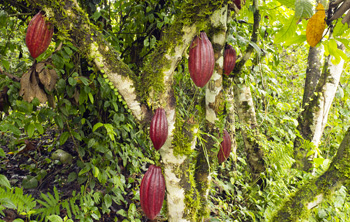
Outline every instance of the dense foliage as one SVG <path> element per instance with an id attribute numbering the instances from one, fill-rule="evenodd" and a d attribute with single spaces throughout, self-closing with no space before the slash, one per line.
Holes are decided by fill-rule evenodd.
<path id="1" fill-rule="evenodd" d="M 16 221 L 144 221 L 146 217 L 141 209 L 139 189 L 142 177 L 151 164 L 162 164 L 159 152 L 154 150 L 149 134 L 149 127 L 137 122 L 122 97 L 104 74 L 91 63 L 64 34 L 57 29 L 48 49 L 35 60 L 44 61 L 57 72 L 58 79 L 53 91 L 48 93 L 54 101 L 42 105 L 37 98 L 27 103 L 19 94 L 21 86 L 19 80 L 35 61 L 30 55 L 24 41 L 28 22 L 37 12 L 30 4 L 20 7 L 11 1 L 0 2 L 0 201 L 0 220 L 5 220 L 11 210 L 16 213 Z M 310 18 L 313 13 L 313 2 L 305 0 L 289 5 L 291 1 L 259 1 L 261 17 L 258 43 L 250 42 L 253 21 L 252 2 L 247 0 L 239 13 L 231 12 L 231 19 L 228 24 L 227 43 L 231 44 L 237 53 L 237 61 L 249 45 L 254 46 L 254 54 L 243 69 L 241 76 L 252 91 L 256 112 L 258 127 L 261 131 L 259 142 L 265 153 L 267 170 L 262 176 L 264 180 L 263 185 L 251 181 L 241 132 L 245 126 L 237 120 L 235 124 L 237 149 L 225 162 L 212 172 L 213 181 L 209 194 L 212 221 L 268 221 L 285 198 L 311 178 L 324 172 L 335 154 L 348 126 L 350 108 L 349 67 L 346 63 L 321 142 L 316 151 L 319 155 L 314 160 L 315 168 L 312 174 L 293 169 L 293 142 L 298 133 L 296 129 L 302 106 L 303 89 L 309 49 L 305 36 L 307 21 L 303 18 Z M 165 30 L 181 12 L 180 1 L 145 0 L 141 1 L 123 1 L 91 0 L 78 2 L 88 14 L 91 21 L 139 79 L 146 58 L 156 47 Z M 175 72 L 173 87 L 176 94 L 177 114 L 182 120 L 196 119 L 203 111 L 199 105 L 194 103 L 194 96 L 204 100 L 205 90 L 196 88 L 189 75 L 188 60 L 184 56 Z M 342 187 L 339 191 L 313 210 L 308 221 L 346 221 L 350 216 L 350 198 L 346 187 Z M 320 44 L 326 55 L 331 54 L 338 60 L 342 58 L 347 60 L 349 45 L 347 25 L 335 21 L 333 36 L 347 46 L 346 54 L 334 49 L 332 40 L 326 39 Z M 166 207 L 164 203 L 159 220 L 167 221 Z M 224 76 L 224 85 L 230 77 Z"/>

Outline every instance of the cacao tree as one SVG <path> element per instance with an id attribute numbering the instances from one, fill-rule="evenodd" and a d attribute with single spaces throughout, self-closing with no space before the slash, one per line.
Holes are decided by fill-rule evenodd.
<path id="1" fill-rule="evenodd" d="M 341 78 L 341 73 L 348 68 L 346 64 L 349 41 L 346 37 L 349 33 L 347 14 L 341 23 L 340 18 L 346 11 L 347 1 L 333 1 L 320 7 L 311 1 L 224 1 L 154 1 L 76 1 L 72 0 L 54 1 L 37 0 L 21 1 L 5 0 L 0 6 L 0 19 L 14 17 L 27 29 L 26 42 L 29 52 L 25 58 L 30 67 L 17 73 L 11 71 L 20 69 L 5 56 L 5 51 L 26 53 L 8 46 L 12 41 L 1 42 L 1 86 L 10 85 L 0 91 L 0 112 L 10 109 L 12 114 L 4 114 L 0 129 L 5 133 L 20 137 L 21 129 L 14 129 L 7 123 L 22 124 L 15 121 L 16 114 L 29 110 L 25 118 L 31 118 L 23 127 L 27 137 L 32 138 L 35 132 L 44 133 L 39 121 L 53 121 L 60 131 L 57 147 L 63 146 L 70 137 L 79 170 L 77 177 L 81 181 L 81 202 L 92 203 L 83 193 L 90 189 L 95 204 L 85 204 L 76 210 L 74 204 L 78 197 L 73 195 L 69 201 L 43 195 L 61 208 L 84 212 L 80 214 L 64 213 L 73 219 L 93 218 L 100 221 L 101 213 L 119 215 L 115 219 L 135 220 L 140 218 L 164 221 L 210 221 L 217 217 L 223 220 L 256 221 L 297 221 L 320 217 L 320 209 L 343 187 L 347 188 L 348 134 L 344 128 L 326 129 L 329 112 L 336 112 L 339 121 L 347 121 L 347 100 L 337 100 L 338 84 L 349 84 Z M 109 166 L 99 167 L 104 161 L 117 162 L 114 169 Z M 36 115 L 32 114 L 40 102 L 45 109 Z M 106 95 L 117 98 L 120 103 L 112 103 Z M 134 149 L 136 156 L 123 155 Z M 80 178 L 85 174 L 90 174 L 86 181 Z M 0 28 L 7 29 L 13 27 L 0 24 Z M 96 158 L 88 160 L 93 151 Z M 330 115 L 332 124 L 338 122 Z M 123 122 L 130 121 L 116 126 L 111 124 Z M 0 34 L 10 38 L 12 34 Z M 345 90 L 343 98 L 350 93 Z M 54 209 L 52 214 L 61 214 Z M 137 133 L 130 132 L 137 128 Z M 113 150 L 116 146 L 120 152 Z"/>

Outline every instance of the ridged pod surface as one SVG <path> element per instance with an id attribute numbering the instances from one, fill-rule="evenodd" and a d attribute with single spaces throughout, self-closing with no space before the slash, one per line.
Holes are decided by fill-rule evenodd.
<path id="1" fill-rule="evenodd" d="M 165 111 L 163 108 L 158 108 L 155 113 L 151 121 L 150 130 L 150 137 L 153 143 L 155 149 L 158 150 L 163 146 L 168 136 L 168 124 Z"/>
<path id="2" fill-rule="evenodd" d="M 51 41 L 54 29 L 50 22 L 49 23 L 45 21 L 45 17 L 42 12 L 39 12 L 32 18 L 28 26 L 27 32 L 26 35 L 26 44 L 32 57 L 35 59 L 47 49 Z"/>
<path id="3" fill-rule="evenodd" d="M 231 45 L 226 45 L 224 53 L 224 73 L 225 75 L 229 75 L 233 70 L 235 66 L 236 62 L 236 52 Z"/>
<path id="4" fill-rule="evenodd" d="M 219 164 L 220 164 L 226 160 L 229 156 L 231 151 L 231 139 L 227 131 L 225 129 L 224 132 L 223 140 L 220 145 L 220 149 L 218 153 L 218 158 Z"/>
<path id="5" fill-rule="evenodd" d="M 197 87 L 204 87 L 210 79 L 213 73 L 214 68 L 215 64 L 214 51 L 212 45 L 205 32 L 201 32 L 200 35 L 195 37 L 190 46 L 188 63 L 189 61 L 189 68 L 190 76 L 193 81 Z"/>
<path id="6" fill-rule="evenodd" d="M 158 215 L 162 207 L 163 202 L 165 194 L 165 180 L 161 168 L 153 165 L 151 165 L 148 170 L 145 174 L 141 182 L 140 191 L 140 198 L 141 206 L 147 217 L 152 220 Z"/>

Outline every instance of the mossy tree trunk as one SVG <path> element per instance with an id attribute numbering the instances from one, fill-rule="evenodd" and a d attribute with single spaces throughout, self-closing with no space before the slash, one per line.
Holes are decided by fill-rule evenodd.
<path id="1" fill-rule="evenodd" d="M 247 155 L 247 161 L 250 167 L 252 175 L 252 178 L 254 181 L 259 180 L 260 173 L 265 172 L 265 165 L 263 157 L 264 155 L 263 151 L 259 143 L 259 136 L 258 125 L 257 123 L 255 109 L 251 92 L 250 87 L 243 83 L 238 85 L 236 82 L 235 89 L 235 99 L 236 105 L 238 112 L 239 119 L 242 124 L 242 134 L 244 141 L 245 151 Z"/>
<path id="2" fill-rule="evenodd" d="M 243 80 L 242 82 L 239 77 L 244 76 L 244 65 L 250 58 L 255 49 L 250 43 L 247 48 L 240 61 L 236 65 L 233 71 L 234 75 L 233 77 L 235 84 L 234 86 L 235 104 L 238 111 L 238 116 L 241 123 L 243 125 L 242 130 L 242 135 L 244 139 L 245 150 L 247 154 L 247 161 L 252 173 L 252 178 L 254 181 L 259 180 L 260 173 L 265 172 L 265 168 L 264 153 L 261 147 L 258 142 L 259 140 L 259 132 L 257 128 L 257 123 L 255 109 L 252 96 L 249 85 L 247 85 Z M 252 5 L 254 9 L 254 21 L 252 34 L 251 41 L 255 43 L 258 41 L 258 34 L 260 19 L 260 15 L 258 5 L 258 1 L 254 0 Z"/>
<path id="3" fill-rule="evenodd" d="M 321 176 L 310 181 L 289 197 L 287 199 L 284 203 L 274 214 L 271 221 L 281 222 L 288 221 L 304 221 L 308 219 L 310 210 L 316 206 L 333 193 L 343 185 L 349 186 L 350 179 L 349 175 L 350 163 L 350 127 L 338 149 L 337 153 L 329 167 Z"/>
<path id="4" fill-rule="evenodd" d="M 315 90 L 319 79 L 321 75 L 321 50 L 317 47 L 310 47 L 309 49 L 308 60 L 308 64 L 306 72 L 306 76 L 305 81 L 303 98 L 302 107 L 306 107 L 304 106 L 309 102 L 311 97 Z"/>
<path id="5" fill-rule="evenodd" d="M 298 122 L 299 124 L 297 128 L 300 134 L 294 141 L 294 154 L 295 162 L 294 166 L 298 169 L 306 171 L 310 170 L 312 167 L 312 159 L 317 156 L 316 148 L 318 145 L 322 136 L 324 128 L 327 122 L 328 113 L 329 111 L 338 86 L 344 63 L 344 59 L 340 59 L 339 63 L 333 64 L 331 60 L 333 56 L 327 56 L 323 69 L 322 75 L 319 80 L 315 90 L 311 97 L 309 102 L 306 105 L 298 118 Z M 343 46 L 341 50 L 345 50 Z"/>
<path id="6" fill-rule="evenodd" d="M 200 145 L 200 152 L 197 158 L 197 163 L 195 177 L 197 184 L 198 192 L 201 199 L 199 209 L 201 216 L 200 221 L 209 216 L 208 200 L 208 196 L 211 180 L 211 174 L 214 168 L 215 170 L 214 159 L 216 158 L 217 152 L 213 152 L 213 148 L 218 147 L 217 141 L 212 136 L 222 135 L 222 130 L 219 129 L 216 122 L 220 120 L 219 116 L 220 110 L 223 110 L 224 102 L 224 93 L 222 85 L 223 65 L 223 55 L 226 41 L 227 19 L 227 4 L 219 10 L 214 12 L 210 18 L 211 25 L 207 33 L 213 33 L 211 37 L 214 50 L 215 60 L 215 67 L 214 72 L 210 80 L 205 87 L 206 92 L 205 97 L 206 124 L 205 129 L 207 134 L 203 136 L 205 142 Z M 222 117 L 221 121 L 223 121 Z"/>

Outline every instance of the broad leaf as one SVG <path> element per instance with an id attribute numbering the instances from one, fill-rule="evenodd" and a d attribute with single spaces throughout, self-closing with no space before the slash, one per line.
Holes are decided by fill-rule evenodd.
<path id="1" fill-rule="evenodd" d="M 294 16 L 291 16 L 284 26 L 278 31 L 275 38 L 275 44 L 283 42 L 293 37 L 296 31 L 297 27 L 296 20 Z"/>
<path id="2" fill-rule="evenodd" d="M 311 1 L 309 0 L 296 0 L 295 3 L 295 17 L 297 20 L 305 18 L 310 18 L 313 14 L 313 6 Z"/>

